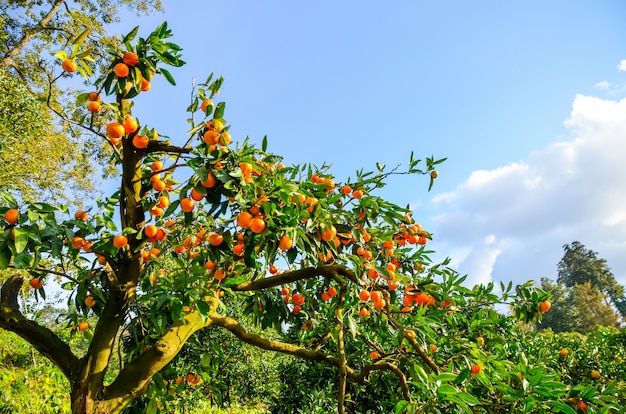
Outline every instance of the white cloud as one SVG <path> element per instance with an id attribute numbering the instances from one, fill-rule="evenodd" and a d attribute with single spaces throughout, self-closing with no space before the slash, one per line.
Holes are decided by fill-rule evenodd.
<path id="1" fill-rule="evenodd" d="M 617 67 L 619 71 L 626 71 L 626 59 L 622 59 L 624 60 L 621 60 Z"/>
<path id="2" fill-rule="evenodd" d="M 602 81 L 595 84 L 594 87 L 597 88 L 604 90 L 608 90 L 610 87 L 611 86 L 609 82 L 607 81 Z"/>
<path id="3" fill-rule="evenodd" d="M 490 170 L 476 171 L 452 192 L 437 195 L 431 200 L 441 214 L 435 218 L 433 230 L 442 249 L 468 252 L 457 264 L 460 273 L 469 273 L 469 279 L 474 282 L 486 282 L 493 279 L 519 282 L 544 276 L 556 278 L 556 265 L 562 255 L 562 245 L 577 240 L 599 253 L 600 257 L 605 258 L 620 282 L 626 285 L 626 179 L 626 99 L 614 101 L 579 95 L 575 99 L 570 117 L 565 123 L 571 135 L 570 140 L 555 142 L 543 149 L 531 153 L 525 160 Z"/>

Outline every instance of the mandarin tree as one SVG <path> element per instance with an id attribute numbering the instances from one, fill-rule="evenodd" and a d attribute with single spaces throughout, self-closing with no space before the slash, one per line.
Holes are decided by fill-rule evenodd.
<path id="1" fill-rule="evenodd" d="M 494 303 L 511 303 L 518 318 L 528 321 L 541 317 L 539 302 L 550 299 L 546 293 L 528 283 L 516 288 L 501 286 L 502 296 L 494 294 L 495 285 L 462 287 L 463 279 L 446 262 L 433 264 L 426 249 L 432 235 L 413 220 L 411 211 L 379 197 L 376 192 L 397 174 L 424 176 L 432 187 L 434 167 L 442 161 L 427 157 L 423 166 L 411 155 L 406 169 L 357 171 L 354 177 L 339 182 L 328 166 L 285 165 L 280 156 L 267 152 L 265 138 L 259 148 L 246 139 L 232 146 L 224 103 L 201 104 L 216 97 L 224 80 L 210 77 L 195 89 L 189 109 L 190 128 L 186 142 L 170 142 L 159 134 L 158 126 L 147 125 L 132 115 L 132 98 L 149 91 L 145 83 L 162 74 L 172 85 L 175 81 L 163 65 L 181 66 L 180 47 L 166 40 L 172 35 L 164 23 L 146 38 L 137 38 L 137 28 L 124 38 L 121 48 L 109 50 L 108 72 L 95 82 L 95 89 L 111 98 L 103 98 L 115 119 L 99 118 L 95 112 L 83 119 L 82 128 L 105 142 L 119 170 L 119 189 L 86 214 L 72 214 L 66 206 L 19 202 L 8 193 L 1 193 L 4 206 L 0 207 L 0 268 L 25 269 L 32 275 L 35 295 L 43 299 L 52 277 L 63 279 L 63 288 L 70 291 L 68 329 L 90 341 L 85 355 L 79 355 L 53 331 L 23 316 L 16 297 L 25 282 L 16 274 L 2 287 L 0 326 L 21 336 L 57 365 L 70 382 L 72 413 L 117 413 L 143 395 L 149 396 L 148 412 L 167 407 L 181 387 L 198 386 L 209 378 L 200 372 L 181 373 L 177 378 L 165 378 L 162 373 L 195 333 L 209 327 L 226 329 L 238 340 L 259 348 L 331 365 L 336 373 L 336 402 L 339 413 L 354 409 L 347 390 L 354 385 L 366 386 L 384 378 L 390 390 L 381 404 L 395 412 L 480 411 L 496 402 L 503 410 L 529 403 L 525 385 L 509 375 L 527 366 L 522 354 L 507 356 L 498 346 L 506 342 L 514 320 L 493 310 Z M 558 388 L 547 401 L 553 407 L 569 407 L 565 388 Z M 262 334 L 269 327 L 290 332 L 278 339 Z M 260 329 L 247 329 L 236 317 L 242 314 Z M 78 105 L 98 97 L 83 93 L 76 101 Z M 121 367 L 110 364 L 113 353 L 122 355 Z M 608 403 L 599 387 L 594 400 Z M 132 117 L 132 128 L 123 126 Z M 121 62 L 129 71 L 119 71 Z"/>

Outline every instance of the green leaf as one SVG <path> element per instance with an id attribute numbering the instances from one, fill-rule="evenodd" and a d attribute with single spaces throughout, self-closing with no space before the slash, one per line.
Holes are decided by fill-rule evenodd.
<path id="1" fill-rule="evenodd" d="M 14 238 L 16 253 L 17 254 L 21 253 L 26 247 L 28 243 L 28 230 L 23 228 L 19 228 L 15 227 L 14 232 L 15 238 Z"/>
<path id="2" fill-rule="evenodd" d="M 471 405 L 476 405 L 480 404 L 480 401 L 478 399 L 471 395 L 466 393 L 460 393 L 456 395 L 468 404 Z"/>
<path id="3" fill-rule="evenodd" d="M 465 412 L 470 414 L 474 413 L 473 412 L 469 406 L 460 398 L 456 395 L 447 395 L 444 399 L 448 401 L 454 402 L 456 404 Z"/>
<path id="4" fill-rule="evenodd" d="M 559 412 L 567 414 L 576 414 L 576 411 L 568 405 L 560 402 L 553 402 L 552 404 L 552 408 L 559 410 L 556 412 Z"/>
<path id="5" fill-rule="evenodd" d="M 90 28 L 87 28 L 76 37 L 73 42 L 73 45 L 78 45 L 84 42 L 84 41 L 87 37 L 89 34 L 91 30 Z"/>
<path id="6" fill-rule="evenodd" d="M 1 250 L 0 251 L 0 269 L 6 269 L 9 265 L 12 255 L 10 249 L 3 249 Z"/>
<path id="7" fill-rule="evenodd" d="M 128 34 L 124 36 L 123 41 L 123 43 L 126 43 L 132 41 L 136 36 L 138 32 L 139 26 L 135 26 Z"/>
<path id="8" fill-rule="evenodd" d="M 214 118 L 217 119 L 222 119 L 224 115 L 225 107 L 225 102 L 219 102 L 216 107 L 214 114 Z"/>
<path id="9" fill-rule="evenodd" d="M 170 72 L 164 69 L 160 69 L 160 71 L 169 83 L 174 86 L 176 85 L 176 83 L 173 77 Z"/>
<path id="10" fill-rule="evenodd" d="M 457 388 L 454 387 L 448 384 L 443 384 L 437 388 L 437 394 L 441 396 L 444 395 L 448 395 L 457 394 L 458 392 Z"/>
<path id="11" fill-rule="evenodd" d="M 406 412 L 408 405 L 409 407 L 410 402 L 405 400 L 401 400 L 397 402 L 394 409 L 395 414 L 402 414 Z"/>
<path id="12" fill-rule="evenodd" d="M 262 143 L 262 151 L 265 152 L 266 152 L 267 148 L 267 138 L 266 134 L 263 138 Z"/>
<path id="13" fill-rule="evenodd" d="M 438 381 L 444 382 L 451 381 L 455 380 L 457 377 L 457 375 L 452 373 L 445 373 L 437 376 L 436 379 Z"/>

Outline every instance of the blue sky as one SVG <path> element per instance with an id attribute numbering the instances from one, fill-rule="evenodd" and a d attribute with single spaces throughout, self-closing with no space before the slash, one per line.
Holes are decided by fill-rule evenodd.
<path id="1" fill-rule="evenodd" d="M 563 244 L 578 240 L 605 257 L 620 281 L 626 284 L 626 166 L 626 102 L 626 72 L 618 67 L 626 55 L 625 3 L 621 1 L 428 2 L 422 1 L 213 2 L 164 0 L 165 13 L 146 18 L 127 15 L 110 32 L 122 33 L 138 23 L 144 36 L 165 19 L 174 32 L 173 41 L 181 45 L 187 66 L 172 71 L 179 86 L 171 87 L 162 79 L 154 82 L 152 91 L 136 99 L 135 113 L 141 120 L 177 140 L 186 130 L 186 109 L 193 76 L 202 82 L 211 71 L 226 78 L 220 98 L 227 102 L 226 115 L 235 141 L 249 136 L 258 143 L 267 134 L 270 151 L 283 155 L 287 163 L 332 163 L 338 182 L 352 175 L 357 168 L 374 169 L 376 162 L 406 165 L 411 150 L 418 156 L 449 157 L 432 192 L 427 193 L 427 179 L 397 177 L 380 193 L 394 202 L 413 205 L 418 222 L 436 234 L 432 246 L 441 257 L 449 256 L 462 273 L 469 273 L 471 281 L 540 279 L 543 275 L 554 279 Z"/>

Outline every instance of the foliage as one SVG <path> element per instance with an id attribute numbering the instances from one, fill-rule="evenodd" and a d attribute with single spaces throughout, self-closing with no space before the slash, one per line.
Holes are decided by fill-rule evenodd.
<path id="1" fill-rule="evenodd" d="M 65 135 L 51 129 L 52 120 L 48 114 L 48 110 L 16 77 L 0 67 L 0 187 L 20 196 L 25 201 L 43 200 L 60 201 L 69 193 L 78 194 L 93 190 L 93 185 L 86 177 L 85 170 L 90 164 L 88 151 L 76 145 Z M 26 163 L 30 168 L 23 168 Z"/>
<path id="2" fill-rule="evenodd" d="M 70 292 L 66 331 L 90 344 L 84 355 L 63 335 L 23 316 L 16 299 L 24 281 L 19 276 L 10 277 L 1 290 L 0 327 L 16 332 L 56 364 L 69 381 L 73 413 L 103 413 L 140 410 L 150 413 L 201 403 L 194 389 L 218 404 L 241 397 L 231 390 L 243 384 L 245 371 L 231 360 L 243 361 L 248 348 L 226 339 L 218 329 L 255 348 L 286 354 L 330 367 L 299 365 L 292 377 L 295 389 L 312 386 L 333 373 L 335 379 L 305 397 L 299 410 L 330 409 L 329 393 L 333 391 L 338 412 L 369 410 L 400 413 L 429 412 L 575 412 L 575 395 L 588 403 L 591 412 L 602 407 L 617 408 L 624 402 L 618 388 L 601 384 L 569 385 L 543 360 L 529 363 L 533 356 L 525 348 L 516 321 L 531 322 L 541 319 L 548 293 L 529 282 L 519 286 L 490 284 L 468 288 L 449 262 L 433 263 L 429 257 L 430 233 L 415 222 L 412 212 L 376 194 L 396 173 L 427 177 L 429 189 L 437 177 L 435 168 L 443 159 L 416 160 L 411 152 L 406 169 L 387 170 L 382 163 L 373 171 L 360 170 L 339 184 L 328 166 L 284 165 L 282 157 L 268 152 L 265 138 L 258 147 L 246 139 L 233 145 L 225 115 L 225 102 L 213 103 L 224 80 L 211 76 L 194 91 L 189 108 L 189 139 L 179 144 L 159 135 L 157 127 L 144 125 L 132 116 L 132 97 L 148 92 L 152 76 L 163 75 L 172 85 L 176 84 L 165 66 L 182 66 L 180 47 L 168 40 L 172 35 L 165 22 L 143 39 L 136 29 L 123 38 L 120 48 L 110 48 L 107 72 L 96 80 L 95 89 L 113 97 L 106 105 L 108 117 L 83 114 L 76 118 L 84 130 L 105 142 L 112 161 L 119 169 L 120 190 L 98 201 L 95 211 L 71 213 L 68 207 L 24 201 L 0 192 L 0 267 L 28 270 L 35 295 L 46 300 L 46 286 L 53 275 L 64 279 L 63 288 Z M 246 394 L 262 394 L 263 384 L 251 380 Z M 509 305 L 514 316 L 503 316 L 494 308 Z M 98 98 L 79 93 L 76 106 Z M 296 382 L 311 368 L 316 376 Z M 120 366 L 111 365 L 115 354 L 120 356 Z M 148 398 L 130 407 L 142 393 Z M 263 370 L 261 361 L 253 370 Z"/>
<path id="3" fill-rule="evenodd" d="M 68 412 L 70 407 L 69 390 L 69 383 L 60 370 L 46 358 L 42 358 L 28 343 L 13 333 L 2 330 L 0 334 L 0 354 L 3 358 L 0 362 L 0 387 L 2 391 L 0 402 L 0 413 L 28 413 L 32 412 L 53 414 L 61 412 Z"/>
<path id="4" fill-rule="evenodd" d="M 71 8 L 63 1 L 58 0 L 50 2 L 12 0 L 0 2 L 0 187 L 27 201 L 62 201 L 80 204 L 87 194 L 92 194 L 98 171 L 111 172 L 105 160 L 109 156 L 102 153 L 101 143 L 83 134 L 75 122 L 85 110 L 66 112 L 74 91 L 56 88 L 56 80 L 67 76 L 59 72 L 58 60 L 53 58 L 53 51 L 71 48 L 70 56 L 78 61 L 80 71 L 86 75 L 100 72 L 102 68 L 93 57 L 104 57 L 106 48 L 116 44 L 120 40 L 105 35 L 105 26 L 119 19 L 119 8 L 126 7 L 145 13 L 161 9 L 161 0 L 80 0 L 72 3 Z M 63 115 L 51 117 L 54 112 Z M 27 162 L 30 168 L 23 168 Z"/>
<path id="5" fill-rule="evenodd" d="M 561 283 L 568 287 L 571 287 L 589 282 L 609 298 L 618 309 L 623 317 L 626 316 L 626 310 L 624 298 L 624 289 L 616 280 L 605 260 L 597 257 L 597 253 L 587 248 L 580 242 L 574 240 L 571 244 L 563 246 L 565 253 L 558 265 L 558 275 L 557 282 Z"/>
<path id="6" fill-rule="evenodd" d="M 582 243 L 576 241 L 564 246 L 564 255 L 558 265 L 559 275 L 556 283 L 546 278 L 542 278 L 541 283 L 542 289 L 552 294 L 552 309 L 537 326 L 541 329 L 550 328 L 555 332 L 571 331 L 586 332 L 594 330 L 596 325 L 607 326 L 619 326 L 623 319 L 623 315 L 616 312 L 624 302 L 623 289 L 617 282 L 605 260 L 597 257 L 597 253 L 586 248 Z"/>

